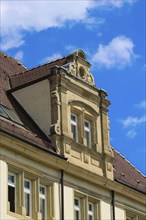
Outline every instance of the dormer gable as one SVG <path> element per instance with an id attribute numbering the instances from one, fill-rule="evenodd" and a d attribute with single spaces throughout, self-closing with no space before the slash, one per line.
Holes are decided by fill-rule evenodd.
<path id="1" fill-rule="evenodd" d="M 51 140 L 53 144 L 57 146 L 60 154 L 68 158 L 68 163 L 73 163 L 86 169 L 108 178 L 113 179 L 113 169 L 112 165 L 113 155 L 110 145 L 109 130 L 108 107 L 110 103 L 107 98 L 107 93 L 103 90 L 98 89 L 95 85 L 94 78 L 90 71 L 91 64 L 87 61 L 85 53 L 81 50 L 78 50 L 71 54 L 58 60 L 32 70 L 28 73 L 23 73 L 23 79 L 26 80 L 25 83 L 13 90 L 12 94 L 19 103 L 32 118 L 40 128 Z M 33 80 L 31 80 L 31 76 L 33 76 Z"/>

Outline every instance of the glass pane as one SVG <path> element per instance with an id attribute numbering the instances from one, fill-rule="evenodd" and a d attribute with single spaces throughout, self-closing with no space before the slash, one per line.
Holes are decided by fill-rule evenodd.
<path id="1" fill-rule="evenodd" d="M 72 121 L 76 121 L 76 117 L 73 115 L 71 115 L 71 119 Z"/>
<path id="2" fill-rule="evenodd" d="M 91 204 L 89 204 L 89 211 L 93 211 L 93 205 Z"/>
<path id="3" fill-rule="evenodd" d="M 85 137 L 86 141 L 85 145 L 88 146 L 90 145 L 90 135 L 88 131 L 85 131 Z"/>
<path id="4" fill-rule="evenodd" d="M 8 182 L 10 183 L 14 183 L 14 176 L 12 175 L 8 175 Z"/>
<path id="5" fill-rule="evenodd" d="M 42 215 L 42 219 L 44 220 L 45 218 L 45 199 L 42 199 L 41 197 L 40 202 L 40 212 Z"/>
<path id="6" fill-rule="evenodd" d="M 88 219 L 91 220 L 93 220 L 93 216 L 90 215 Z"/>
<path id="7" fill-rule="evenodd" d="M 79 199 L 74 199 L 74 204 L 77 206 L 79 206 Z"/>
<path id="8" fill-rule="evenodd" d="M 45 187 L 40 186 L 40 194 L 46 195 L 45 194 Z"/>
<path id="9" fill-rule="evenodd" d="M 71 126 L 71 130 L 73 134 L 73 139 L 76 140 L 76 126 L 72 125 Z"/>
<path id="10" fill-rule="evenodd" d="M 11 186 L 8 186 L 8 200 L 10 204 L 10 210 L 11 212 L 15 212 L 15 188 Z"/>
<path id="11" fill-rule="evenodd" d="M 3 109 L 1 105 L 0 107 L 0 116 L 2 116 L 6 118 L 10 118 L 8 116 Z"/>
<path id="12" fill-rule="evenodd" d="M 28 189 L 30 189 L 30 182 L 25 180 L 24 183 L 24 187 Z"/>
<path id="13" fill-rule="evenodd" d="M 75 220 L 79 220 L 79 211 L 75 210 Z"/>
<path id="14" fill-rule="evenodd" d="M 89 128 L 89 124 L 90 123 L 86 122 L 84 123 L 85 127 Z"/>
<path id="15" fill-rule="evenodd" d="M 4 116 L 4 117 L 8 118 L 17 123 L 23 125 L 23 124 L 18 117 L 13 111 L 13 110 L 6 107 L 0 105 L 0 115 Z"/>
<path id="16" fill-rule="evenodd" d="M 30 216 L 30 195 L 27 193 L 25 193 L 25 204 L 26 212 L 26 216 Z"/>

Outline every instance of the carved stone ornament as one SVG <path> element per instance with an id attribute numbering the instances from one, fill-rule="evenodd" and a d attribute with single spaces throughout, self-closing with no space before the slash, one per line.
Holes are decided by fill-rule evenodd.
<path id="1" fill-rule="evenodd" d="M 50 128 L 50 134 L 52 135 L 56 134 L 60 134 L 60 127 L 58 123 L 51 125 Z"/>
<path id="2" fill-rule="evenodd" d="M 75 76 L 76 76 L 76 63 L 75 62 L 71 62 L 69 65 L 69 73 Z"/>

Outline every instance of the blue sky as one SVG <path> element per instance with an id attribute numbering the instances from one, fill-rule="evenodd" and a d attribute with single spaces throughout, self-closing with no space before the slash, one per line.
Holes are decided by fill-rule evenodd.
<path id="1" fill-rule="evenodd" d="M 65 55 L 66 55 L 79 48 L 85 52 L 89 61 L 92 65 L 91 70 L 98 88 L 102 88 L 108 92 L 108 97 L 111 102 L 109 109 L 111 145 L 117 150 L 139 170 L 146 175 L 146 145 L 145 132 L 146 118 L 145 114 L 146 106 L 145 88 L 146 78 L 145 74 L 146 70 L 145 47 L 146 49 L 145 40 L 146 35 L 145 28 L 145 14 L 146 4 L 145 0 L 82 0 L 66 1 L 60 0 L 56 1 L 46 0 L 28 1 L 30 0 L 18 1 L 1 0 L 1 42 L 0 49 L 9 55 L 21 61 L 27 68 L 31 68 Z"/>

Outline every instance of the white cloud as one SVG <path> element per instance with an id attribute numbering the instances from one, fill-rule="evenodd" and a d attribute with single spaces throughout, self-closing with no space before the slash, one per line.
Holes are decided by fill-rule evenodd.
<path id="1" fill-rule="evenodd" d="M 6 50 L 15 47 L 20 47 L 25 41 L 25 31 L 33 32 L 34 31 L 38 32 L 46 29 L 52 27 L 59 27 L 63 26 L 68 22 L 81 22 L 86 23 L 87 20 L 87 26 L 91 26 L 94 22 L 97 25 L 104 21 L 100 19 L 97 23 L 94 18 L 90 17 L 90 13 L 89 13 L 92 8 L 104 6 L 103 9 L 104 11 L 105 6 L 122 7 L 126 3 L 132 4 L 133 0 L 102 0 L 98 1 L 94 0 L 88 0 L 84 1 L 80 0 L 76 1 L 72 0 L 65 1 L 67 0 L 50 1 L 42 0 L 36 1 L 38 0 L 31 1 L 27 0 L 19 1 L 15 0 L 11 1 L 11 0 L 1 1 L 1 32 L 2 40 L 1 49 Z"/>
<path id="2" fill-rule="evenodd" d="M 126 135 L 131 138 L 134 138 L 137 134 L 138 133 L 134 130 L 129 130 Z"/>
<path id="3" fill-rule="evenodd" d="M 97 1 L 97 6 L 100 7 L 114 7 L 121 8 L 125 3 L 132 4 L 137 0 L 99 0 L 101 1 Z"/>
<path id="4" fill-rule="evenodd" d="M 3 38 L 2 45 L 2 50 L 6 50 L 13 47 L 17 47 L 23 44 L 25 42 L 21 39 L 23 38 L 22 31 L 39 31 L 44 30 L 50 27 L 60 27 L 64 25 L 68 21 L 76 21 L 76 22 L 84 20 L 88 17 L 88 10 L 94 6 L 94 0 L 78 1 L 67 1 L 63 0 L 57 1 L 46 1 L 42 0 L 38 1 L 17 1 L 15 0 L 11 1 L 1 1 L 1 34 Z M 7 42 L 11 40 L 11 44 Z"/>
<path id="5" fill-rule="evenodd" d="M 140 109 L 146 109 L 146 100 L 141 101 L 140 103 L 136 104 L 136 107 Z"/>
<path id="6" fill-rule="evenodd" d="M 98 18 L 90 17 L 86 19 L 82 22 L 85 24 L 86 28 L 90 30 L 97 29 L 97 27 L 98 27 L 102 24 L 104 24 L 106 20 L 103 18 Z"/>
<path id="7" fill-rule="evenodd" d="M 20 61 L 22 61 L 24 55 L 23 51 L 19 51 L 15 54 L 14 58 Z"/>
<path id="8" fill-rule="evenodd" d="M 134 53 L 133 48 L 134 50 L 134 45 L 133 41 L 129 38 L 125 36 L 118 36 L 114 38 L 113 38 L 111 42 L 108 42 L 110 43 L 106 45 L 100 44 L 97 51 L 93 56 L 92 58 L 92 62 L 95 64 L 97 64 L 102 67 L 109 68 L 123 68 L 128 65 L 130 65 L 133 60 L 134 59 L 138 56 L 135 54 Z"/>
<path id="9" fill-rule="evenodd" d="M 58 59 L 62 57 L 62 55 L 58 53 L 56 53 L 52 55 L 44 58 L 41 62 L 42 64 L 50 62 Z"/>
<path id="10" fill-rule="evenodd" d="M 130 117 L 126 117 L 128 118 L 124 120 L 120 120 L 120 121 L 123 125 L 125 128 L 130 127 L 135 127 L 145 122 L 146 122 L 146 116 L 138 117 L 140 118 L 136 117 L 134 117 L 128 116 Z"/>
<path id="11" fill-rule="evenodd" d="M 73 52 L 77 50 L 78 48 L 74 45 L 69 44 L 71 45 L 66 45 L 65 48 L 66 51 Z"/>

